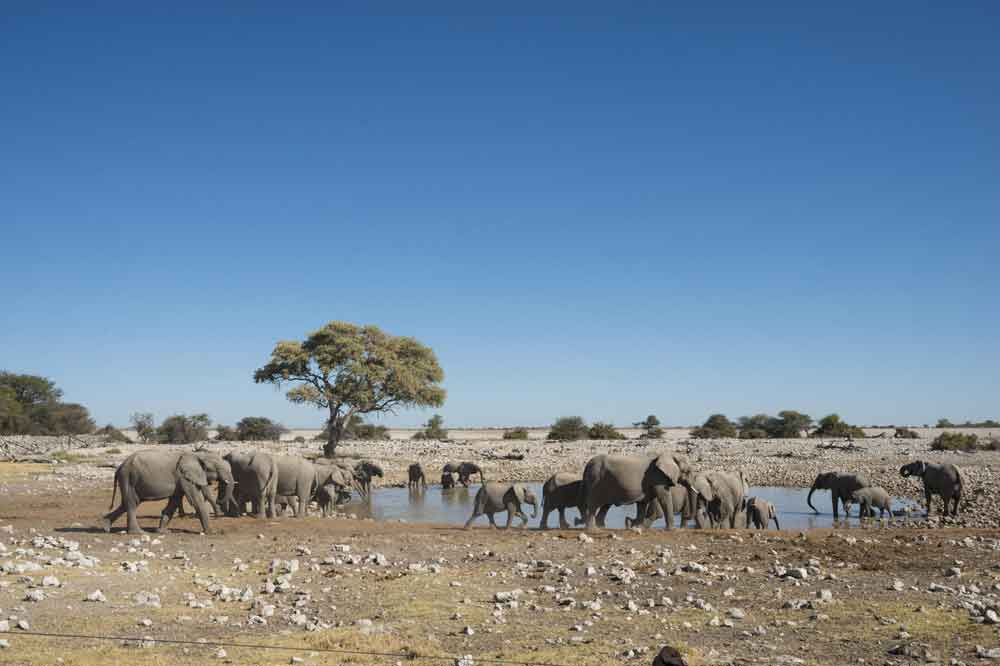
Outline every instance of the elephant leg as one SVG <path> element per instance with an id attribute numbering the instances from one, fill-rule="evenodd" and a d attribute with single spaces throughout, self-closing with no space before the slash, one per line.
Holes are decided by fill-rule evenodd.
<path id="1" fill-rule="evenodd" d="M 559 521 L 560 529 L 570 529 L 570 526 L 565 516 L 565 507 L 559 507 L 558 512 Z"/>
<path id="2" fill-rule="evenodd" d="M 506 522 L 504 529 L 508 529 L 511 525 L 515 516 L 520 513 L 519 509 L 516 505 L 512 504 L 508 504 L 506 507 L 507 511 L 507 515 Z"/>
<path id="3" fill-rule="evenodd" d="M 596 519 L 598 527 L 602 528 L 606 528 L 606 516 L 610 509 L 612 505 L 610 504 L 606 504 L 601 507 L 597 512 Z"/>
<path id="4" fill-rule="evenodd" d="M 175 513 L 179 507 L 182 500 L 182 495 L 176 494 L 170 497 L 167 504 L 161 513 L 161 517 L 159 525 L 157 529 L 158 532 L 165 532 L 167 526 Z"/>
<path id="5" fill-rule="evenodd" d="M 477 518 L 482 514 L 478 512 L 474 512 L 467 521 L 464 526 L 464 529 L 470 529 L 471 525 L 474 521 Z M 489 519 L 492 525 L 493 521 L 492 514 L 490 514 Z"/>
<path id="6" fill-rule="evenodd" d="M 127 521 L 127 532 L 130 534 L 142 534 L 143 531 L 138 522 L 137 515 L 137 508 L 139 503 L 135 498 L 131 501 L 127 501 L 126 505 Z"/>
<path id="7" fill-rule="evenodd" d="M 669 489 L 663 486 L 656 486 L 655 491 L 665 519 L 665 530 L 673 530 L 673 521 L 674 511 L 672 494 Z"/>
<path id="8" fill-rule="evenodd" d="M 260 520 L 264 520 L 267 516 L 267 504 L 263 494 L 261 494 L 253 500 L 253 509 L 256 517 Z"/>
<path id="9" fill-rule="evenodd" d="M 491 512 L 486 514 L 488 518 L 490 524 L 493 529 L 497 529 L 497 525 L 495 521 L 494 514 Z"/>
<path id="10" fill-rule="evenodd" d="M 952 497 L 953 503 L 952 515 L 958 516 L 958 509 L 960 497 L 960 493 L 953 493 Z"/>
<path id="11" fill-rule="evenodd" d="M 780 525 L 777 516 L 773 516 L 773 522 L 774 520 L 776 530 L 781 530 Z M 766 524 L 765 527 L 766 529 Z"/>
<path id="12" fill-rule="evenodd" d="M 540 524 L 540 529 L 548 529 L 548 519 L 549 515 L 553 509 L 552 509 L 547 503 L 543 505 L 543 513 Z M 560 511 L 560 519 L 561 517 L 561 509 Z"/>
<path id="13" fill-rule="evenodd" d="M 927 515 L 929 518 L 932 514 L 932 494 L 930 489 L 925 489 L 925 496 L 927 511 Z"/>
<path id="14" fill-rule="evenodd" d="M 834 492 L 832 495 L 832 510 L 835 521 L 839 520 L 839 511 L 840 497 Z"/>

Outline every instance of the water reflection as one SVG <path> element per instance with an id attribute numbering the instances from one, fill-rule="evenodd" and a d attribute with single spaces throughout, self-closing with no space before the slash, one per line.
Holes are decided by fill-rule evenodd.
<path id="1" fill-rule="evenodd" d="M 424 489 L 382 488 L 375 490 L 367 501 L 354 501 L 340 510 L 381 520 L 401 520 L 411 523 L 431 523 L 463 525 L 472 512 L 472 505 L 478 486 L 464 487 L 442 490 L 439 485 Z M 753 487 L 748 494 L 769 500 L 777 507 L 782 529 L 800 529 L 857 526 L 862 523 L 858 518 L 858 507 L 854 504 L 852 516 L 845 520 L 842 513 L 839 522 L 835 524 L 830 509 L 830 500 L 828 491 L 815 491 L 812 503 L 825 512 L 817 515 L 812 512 L 806 503 L 809 488 Z M 606 525 L 611 528 L 624 528 L 624 517 L 635 517 L 635 506 L 613 507 L 607 515 Z M 891 507 L 896 511 L 915 506 L 913 502 L 894 499 Z M 915 511 L 908 517 L 894 520 L 920 520 L 923 512 Z M 566 511 L 567 520 L 571 523 L 578 514 L 574 508 Z M 527 483 L 535 492 L 541 498 L 541 483 Z M 550 528 L 558 525 L 557 513 L 549 516 Z M 879 519 L 873 518 L 863 522 L 867 525 L 879 526 Z M 539 519 L 530 520 L 529 526 L 537 527 Z M 505 521 L 505 514 L 497 514 L 500 521 Z M 662 519 L 653 526 L 663 528 Z"/>

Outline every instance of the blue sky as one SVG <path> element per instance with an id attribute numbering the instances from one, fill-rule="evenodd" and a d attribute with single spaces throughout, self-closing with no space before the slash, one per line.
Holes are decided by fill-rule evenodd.
<path id="1" fill-rule="evenodd" d="M 792 407 L 818 417 L 834 411 L 857 423 L 910 423 L 998 417 L 1000 244 L 1000 9 L 996 3 L 722 4 L 691 9 L 643 3 L 504 4 L 504 14 L 469 14 L 470 3 L 412 5 L 379 2 L 382 15 L 356 13 L 368 5 L 219 3 L 209 11 L 195 3 L 155 8 L 100 3 L 96 9 L 14 1 L 0 12 L 0 368 L 48 375 L 103 422 L 125 423 L 130 412 L 206 412 L 223 424 L 247 415 L 267 415 L 293 426 L 316 426 L 323 417 L 250 378 L 278 339 L 299 338 L 331 319 L 377 324 L 391 333 L 413 335 L 437 350 L 450 396 L 441 412 L 450 425 L 544 424 L 567 413 L 624 424 L 654 413 L 668 424 L 691 424 L 719 411 L 735 416 Z M 417 425 L 428 414 L 412 410 L 384 420 L 393 425 Z"/>

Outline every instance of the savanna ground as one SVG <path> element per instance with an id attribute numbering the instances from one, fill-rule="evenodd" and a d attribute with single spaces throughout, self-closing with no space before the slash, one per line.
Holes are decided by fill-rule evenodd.
<path id="1" fill-rule="evenodd" d="M 200 536 L 195 518 L 175 518 L 168 533 L 138 537 L 100 529 L 111 495 L 111 467 L 130 450 L 71 452 L 60 465 L 0 463 L 0 618 L 9 621 L 8 647 L 0 652 L 0 664 L 196 663 L 281 664 L 296 658 L 310 664 L 454 663 L 407 657 L 471 655 L 479 664 L 497 659 L 564 664 L 648 663 L 664 643 L 682 649 L 691 664 L 786 664 L 918 663 L 924 656 L 973 664 L 1000 645 L 1000 634 L 989 613 L 1000 610 L 1000 533 L 995 524 L 997 454 L 979 454 L 960 459 L 977 485 L 962 508 L 972 517 L 954 527 L 857 526 L 804 533 L 694 530 L 600 531 L 584 538 L 579 531 L 461 529 L 451 526 L 407 525 L 346 518 L 221 519 L 213 521 L 214 534 Z M 691 456 L 699 467 L 745 467 L 755 484 L 799 485 L 819 468 L 862 469 L 898 494 L 916 495 L 917 484 L 895 479 L 900 461 L 917 456 L 930 459 L 925 442 L 871 444 L 863 451 L 815 450 L 815 443 L 705 444 Z M 489 478 L 538 479 L 558 469 L 573 469 L 597 450 L 655 450 L 658 444 L 594 443 L 571 445 L 495 442 L 474 447 L 432 443 L 398 452 L 390 442 L 350 448 L 348 454 L 375 458 L 386 466 L 386 483 L 400 483 L 409 461 L 422 460 L 433 483 L 443 460 L 484 460 Z M 73 640 L 30 636 L 16 625 L 24 620 L 29 631 L 109 635 L 139 640 Z M 287 651 L 160 643 L 154 640 L 221 641 L 292 647 Z M 163 502 L 141 505 L 140 522 L 151 530 Z M 494 460 L 519 446 L 528 453 L 524 461 Z M 96 560 L 90 568 L 68 559 L 74 549 Z M 393 653 L 400 656 L 325 653 L 323 649 Z M 897 645 L 912 656 L 889 655 Z M 104 601 L 85 601 L 99 589 Z M 825 496 L 816 505 L 829 511 Z"/>

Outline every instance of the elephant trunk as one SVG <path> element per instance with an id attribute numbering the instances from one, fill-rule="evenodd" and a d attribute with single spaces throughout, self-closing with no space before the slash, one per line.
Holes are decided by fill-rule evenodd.
<path id="1" fill-rule="evenodd" d="M 811 502 L 811 498 L 814 492 L 817 488 L 815 482 L 814 483 L 811 488 L 807 497 L 807 503 L 810 508 L 817 514 L 821 513 L 813 506 Z"/>
<path id="2" fill-rule="evenodd" d="M 537 499 L 536 499 L 531 502 L 531 504 L 533 509 L 532 516 L 533 519 L 537 517 L 538 513 L 538 504 Z"/>

